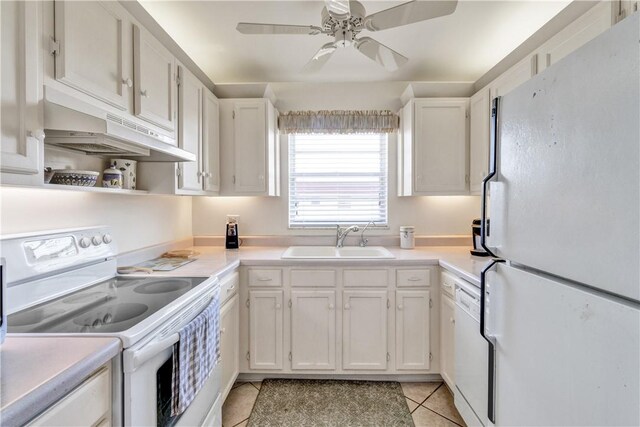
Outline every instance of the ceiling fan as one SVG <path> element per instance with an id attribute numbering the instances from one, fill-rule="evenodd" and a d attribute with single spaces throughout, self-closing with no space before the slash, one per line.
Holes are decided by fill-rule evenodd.
<path id="1" fill-rule="evenodd" d="M 427 1 L 420 1 L 414 0 L 367 16 L 364 6 L 356 0 L 325 0 L 325 5 L 321 14 L 322 19 L 321 26 L 253 23 L 238 22 L 237 30 L 244 34 L 327 35 L 334 37 L 334 41 L 324 44 L 313 57 L 304 69 L 311 71 L 318 71 L 338 48 L 352 46 L 367 57 L 378 63 L 390 71 L 394 71 L 407 62 L 408 58 L 369 37 L 359 37 L 360 32 L 364 30 L 374 32 L 397 27 L 452 14 L 457 6 L 457 0 Z"/>

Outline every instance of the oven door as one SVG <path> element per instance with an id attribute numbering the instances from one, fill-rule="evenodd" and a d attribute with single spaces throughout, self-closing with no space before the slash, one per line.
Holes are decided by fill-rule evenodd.
<path id="1" fill-rule="evenodd" d="M 218 363 L 188 408 L 179 417 L 171 417 L 172 380 L 173 360 L 173 346 L 178 340 L 177 332 L 182 326 L 190 321 L 196 315 L 190 315 L 170 329 L 166 328 L 162 330 L 154 337 L 123 351 L 124 391 L 124 421 L 126 426 L 198 426 L 202 424 L 212 408 L 221 391 L 221 364 Z M 198 301 L 188 308 L 184 312 L 197 314 L 209 303 L 210 299 Z"/>

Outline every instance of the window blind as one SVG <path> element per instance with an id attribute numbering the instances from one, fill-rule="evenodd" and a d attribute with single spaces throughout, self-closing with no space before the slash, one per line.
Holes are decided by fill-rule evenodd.
<path id="1" fill-rule="evenodd" d="M 293 228 L 298 227 L 329 227 L 337 225 L 366 224 L 373 220 L 377 225 L 387 225 L 387 192 L 388 188 L 387 167 L 387 134 L 290 134 L 289 139 L 289 226 Z"/>

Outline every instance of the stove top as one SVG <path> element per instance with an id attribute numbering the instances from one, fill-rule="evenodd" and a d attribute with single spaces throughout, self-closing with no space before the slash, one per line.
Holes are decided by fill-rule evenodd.
<path id="1" fill-rule="evenodd" d="M 207 278 L 157 278 L 135 277 L 115 277 L 59 298 L 9 315 L 7 319 L 8 332 L 13 333 L 115 333 L 124 331 L 134 326 L 204 282 Z"/>

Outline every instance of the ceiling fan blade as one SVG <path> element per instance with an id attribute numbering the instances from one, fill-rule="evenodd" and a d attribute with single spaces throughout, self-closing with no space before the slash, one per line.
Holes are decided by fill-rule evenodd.
<path id="1" fill-rule="evenodd" d="M 330 15 L 339 20 L 347 19 L 350 15 L 350 5 L 349 0 L 325 0 L 325 4 L 326 8 Z"/>
<path id="2" fill-rule="evenodd" d="M 321 28 L 314 26 L 295 25 L 277 24 L 249 23 L 241 22 L 237 24 L 236 30 L 243 34 L 272 34 L 295 35 L 316 35 L 321 33 Z"/>
<path id="3" fill-rule="evenodd" d="M 355 45 L 356 49 L 366 56 L 375 61 L 390 71 L 394 71 L 403 65 L 409 60 L 409 59 L 390 48 L 369 37 L 363 37 L 355 41 Z"/>
<path id="4" fill-rule="evenodd" d="M 421 1 L 414 0 L 373 14 L 366 16 L 364 26 L 370 31 L 378 31 L 410 24 L 451 14 L 454 12 L 457 6 L 457 0 Z"/>
<path id="5" fill-rule="evenodd" d="M 337 47 L 333 41 L 322 46 L 314 56 L 305 66 L 302 71 L 309 72 L 315 72 L 320 70 L 330 58 L 337 48 Z"/>

